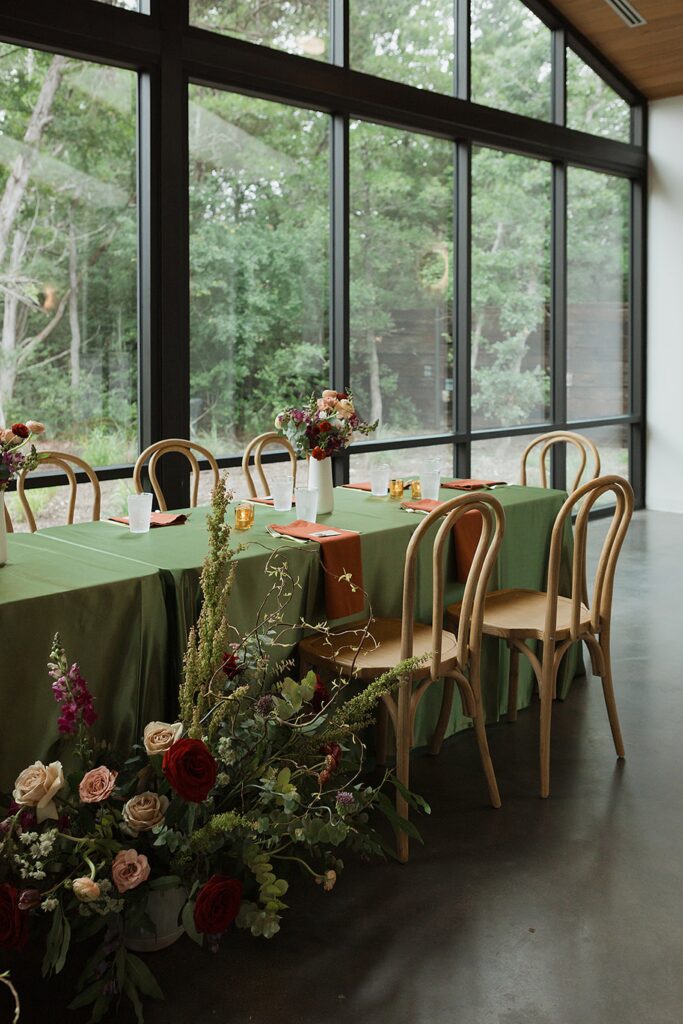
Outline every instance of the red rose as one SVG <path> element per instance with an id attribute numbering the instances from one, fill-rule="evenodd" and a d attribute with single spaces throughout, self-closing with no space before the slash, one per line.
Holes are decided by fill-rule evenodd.
<path id="1" fill-rule="evenodd" d="M 17 949 L 23 947 L 28 942 L 28 914 L 19 908 L 19 894 L 17 889 L 9 883 L 1 883 L 0 888 L 0 948 L 7 949 Z"/>
<path id="2" fill-rule="evenodd" d="M 310 701 L 311 704 L 316 713 L 320 712 L 323 706 L 329 702 L 330 698 L 330 692 L 317 675 L 313 696 Z"/>
<path id="3" fill-rule="evenodd" d="M 229 679 L 233 679 L 239 674 L 241 666 L 238 656 L 236 652 L 239 648 L 239 644 L 231 644 L 232 652 L 224 652 L 223 659 L 222 670 Z"/>
<path id="4" fill-rule="evenodd" d="M 165 752 L 162 763 L 163 773 L 175 792 L 188 802 L 201 803 L 206 799 L 216 780 L 217 772 L 217 765 L 207 746 L 201 740 L 186 738 L 173 743 Z"/>
<path id="5" fill-rule="evenodd" d="M 194 922 L 198 932 L 214 936 L 224 933 L 237 915 L 240 907 L 242 895 L 242 883 L 238 880 L 224 875 L 216 874 L 211 877 L 198 893 L 194 908 Z"/>
<path id="6" fill-rule="evenodd" d="M 319 423 L 318 428 L 320 433 L 324 433 L 328 432 L 331 428 L 331 424 L 326 420 L 324 420 Z"/>
<path id="7" fill-rule="evenodd" d="M 318 446 L 313 448 L 311 453 L 312 457 L 319 461 L 323 461 L 326 457 L 326 453 Z"/>
<path id="8" fill-rule="evenodd" d="M 15 423 L 10 428 L 12 432 L 15 436 L 20 437 L 24 439 L 28 438 L 30 433 L 29 428 L 25 424 L 21 423 Z"/>

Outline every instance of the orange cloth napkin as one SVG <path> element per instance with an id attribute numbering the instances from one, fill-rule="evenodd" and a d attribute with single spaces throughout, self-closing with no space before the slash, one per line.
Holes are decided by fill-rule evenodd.
<path id="1" fill-rule="evenodd" d="M 343 487 L 352 489 L 356 489 L 371 492 L 371 482 L 361 482 L 359 483 L 350 483 L 342 485 Z"/>
<path id="2" fill-rule="evenodd" d="M 363 613 L 365 606 L 365 598 L 362 591 L 363 585 L 361 546 L 359 534 L 329 525 L 322 525 L 308 522 L 304 520 L 296 520 L 286 525 L 270 524 L 269 529 L 282 535 L 314 541 L 320 544 L 322 561 L 325 570 L 324 577 L 326 608 L 328 619 L 336 619 Z M 338 536 L 330 537 L 318 537 L 310 535 L 326 529 L 334 529 Z M 338 579 L 344 573 L 350 573 L 354 584 L 358 589 L 354 591 L 347 581 Z"/>
<path id="3" fill-rule="evenodd" d="M 492 486 L 498 486 L 505 485 L 506 481 L 469 479 L 460 479 L 447 482 L 442 482 L 441 487 L 466 491 L 476 490 Z"/>
<path id="4" fill-rule="evenodd" d="M 251 497 L 243 500 L 250 502 L 261 503 L 272 506 L 274 505 L 274 501 L 272 498 L 258 497 L 253 498 Z"/>
<path id="5" fill-rule="evenodd" d="M 188 518 L 186 514 L 182 514 L 164 513 L 156 511 L 151 514 L 150 525 L 152 528 L 183 524 Z M 129 526 L 129 520 L 127 516 L 121 517 L 109 517 L 109 520 Z"/>
<path id="6" fill-rule="evenodd" d="M 456 578 L 458 582 L 466 582 L 480 538 L 483 524 L 481 514 L 478 510 L 472 509 L 460 517 L 456 522 L 453 529 L 454 537 L 456 565 Z M 428 499 L 423 499 L 419 501 L 406 501 L 401 504 L 401 508 L 422 511 L 429 513 L 445 502 Z"/>

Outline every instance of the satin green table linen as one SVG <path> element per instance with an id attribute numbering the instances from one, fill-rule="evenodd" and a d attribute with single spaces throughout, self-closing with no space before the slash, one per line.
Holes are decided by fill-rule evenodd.
<path id="1" fill-rule="evenodd" d="M 19 771 L 37 759 L 48 760 L 56 757 L 58 704 L 53 699 L 46 667 L 55 631 L 59 631 L 71 660 L 78 660 L 95 696 L 98 715 L 96 734 L 119 746 L 132 740 L 149 718 L 167 708 L 166 682 L 169 642 L 163 579 L 156 568 L 89 549 L 57 543 L 40 535 L 15 535 L 8 536 L 9 561 L 0 571 L 0 632 L 3 639 L 0 666 L 0 789 L 9 789 Z"/>
<path id="2" fill-rule="evenodd" d="M 134 535 L 118 524 L 92 523 L 48 529 L 40 533 L 41 542 L 68 548 L 84 548 L 103 556 L 133 562 L 149 570 L 158 569 L 164 585 L 170 638 L 167 684 L 173 690 L 180 671 L 188 629 L 196 617 L 200 605 L 199 572 L 207 551 L 206 508 L 192 509 L 187 523 Z M 255 504 L 255 526 L 247 532 L 233 532 L 233 542 L 246 545 L 237 555 L 237 574 L 229 611 L 231 621 L 241 630 L 253 628 L 255 616 L 272 584 L 265 572 L 269 557 L 276 548 L 283 552 L 291 576 L 298 581 L 285 613 L 288 623 L 317 622 L 325 618 L 323 581 L 318 544 L 302 545 L 267 534 L 267 523 L 289 523 L 296 517 L 295 511 L 281 514 L 269 506 Z M 375 615 L 400 617 L 405 550 L 421 516 L 401 511 L 397 502 L 352 489 L 336 488 L 334 513 L 319 517 L 320 523 L 360 531 L 365 585 Z M 543 588 L 550 537 L 554 519 L 566 496 L 565 492 L 530 487 L 508 486 L 494 490 L 506 513 L 506 533 L 491 584 L 494 589 L 514 586 Z M 507 709 L 508 650 L 503 643 L 487 639 L 484 644 L 482 673 L 487 722 L 494 722 Z M 415 727 L 416 745 L 428 743 L 439 713 L 441 686 L 432 686 L 420 705 Z M 429 622 L 431 614 L 431 545 L 426 539 L 418 566 L 417 617 Z M 582 668 L 576 645 L 565 657 L 557 692 L 564 697 L 574 675 Z M 531 671 L 525 659 L 520 660 L 519 706 L 528 705 L 532 691 Z M 456 697 L 447 735 L 469 726 Z M 567 529 L 562 577 L 563 591 L 569 587 L 571 530 Z M 448 603 L 461 599 L 463 589 L 452 573 L 445 592 Z M 457 497 L 457 491 L 442 488 L 441 499 Z M 291 652 L 297 633 L 291 632 L 291 646 L 283 648 L 283 656 Z M 454 569 L 454 552 L 448 552 L 449 568 Z"/>

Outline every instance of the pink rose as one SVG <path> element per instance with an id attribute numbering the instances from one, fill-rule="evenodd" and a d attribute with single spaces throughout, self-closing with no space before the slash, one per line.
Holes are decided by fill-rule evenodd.
<path id="1" fill-rule="evenodd" d="M 320 411 L 330 411 L 335 409 L 338 401 L 337 391 L 328 389 L 323 391 L 321 398 L 317 400 L 317 406 Z"/>
<path id="2" fill-rule="evenodd" d="M 58 761 L 45 765 L 40 760 L 22 771 L 16 780 L 13 792 L 13 798 L 16 803 L 24 806 L 36 808 L 36 819 L 39 824 L 47 818 L 57 820 L 59 816 L 55 805 L 54 798 L 64 784 L 64 779 L 62 765 Z"/>
<path id="3" fill-rule="evenodd" d="M 86 772 L 79 785 L 79 796 L 81 801 L 85 803 L 97 803 L 106 800 L 110 795 L 115 785 L 118 773 L 110 770 L 104 765 Z"/>
<path id="4" fill-rule="evenodd" d="M 336 404 L 335 415 L 342 420 L 349 420 L 354 414 L 355 410 L 352 402 L 347 399 L 342 399 Z"/>
<path id="5" fill-rule="evenodd" d="M 74 880 L 73 885 L 73 891 L 75 896 L 82 902 L 91 902 L 96 901 L 100 896 L 101 892 L 99 884 L 89 877 L 81 877 Z"/>
<path id="6" fill-rule="evenodd" d="M 133 849 L 127 849 L 119 852 L 112 863 L 111 869 L 113 881 L 119 893 L 123 893 L 138 886 L 149 878 L 150 868 L 147 857 L 138 853 Z"/>

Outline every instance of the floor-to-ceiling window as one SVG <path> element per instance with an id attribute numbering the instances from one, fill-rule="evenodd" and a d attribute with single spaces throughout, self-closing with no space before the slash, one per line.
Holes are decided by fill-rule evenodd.
<path id="1" fill-rule="evenodd" d="M 520 451 L 539 431 L 570 427 L 595 437 L 608 468 L 630 473 L 642 502 L 642 445 L 644 112 L 643 98 L 551 9 L 536 0 L 428 0 L 390 5 L 359 0 L 268 0 L 258 4 L 204 0 L 74 0 L 68 7 L 25 22 L 20 10 L 0 11 L 0 279 L 3 295 L 0 401 L 4 418 L 30 414 L 47 420 L 51 439 L 80 452 L 103 471 L 112 505 L 121 500 L 139 447 L 164 436 L 194 436 L 236 471 L 247 439 L 271 427 L 276 410 L 329 384 L 353 388 L 361 413 L 381 426 L 337 462 L 337 479 L 364 476 L 372 460 L 385 459 L 411 473 L 425 457 L 436 456 L 449 471 L 516 478 Z M 166 470 L 165 489 L 182 505 L 186 485 L 180 463 Z M 558 458 L 553 481 L 563 487 L 569 467 Z M 48 509 L 57 494 L 46 487 L 40 499 Z"/>

